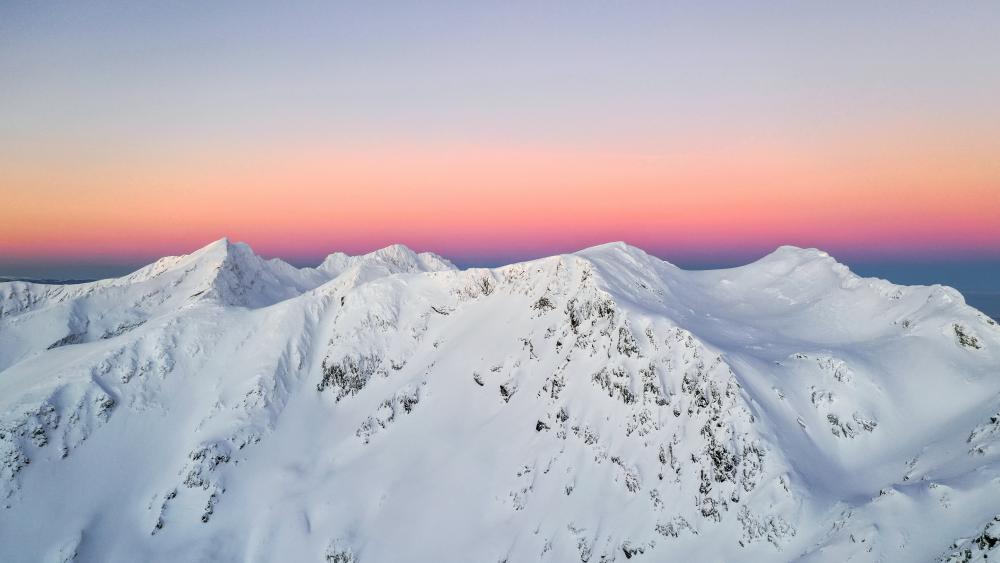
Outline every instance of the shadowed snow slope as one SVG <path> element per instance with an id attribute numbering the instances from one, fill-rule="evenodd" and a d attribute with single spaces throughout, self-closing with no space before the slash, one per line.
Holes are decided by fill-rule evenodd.
<path id="1" fill-rule="evenodd" d="M 1000 329 L 949 287 L 902 286 L 857 276 L 823 252 L 785 247 L 750 265 L 726 270 L 685 271 L 620 242 L 494 269 L 457 270 L 446 259 L 396 245 L 359 257 L 333 253 L 317 268 L 296 268 L 278 260 L 263 260 L 242 244 L 221 240 L 187 256 L 165 258 L 126 277 L 72 286 L 0 282 L 0 561 L 624 561 L 877 561 L 978 560 L 1000 552 Z"/>

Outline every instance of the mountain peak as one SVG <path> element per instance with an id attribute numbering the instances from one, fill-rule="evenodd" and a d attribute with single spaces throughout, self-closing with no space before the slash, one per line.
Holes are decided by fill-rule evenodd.
<path id="1" fill-rule="evenodd" d="M 391 261 L 398 263 L 409 263 L 417 261 L 417 253 L 408 247 L 399 243 L 395 243 L 373 251 L 363 256 L 369 258 L 378 258 Z"/>
<path id="2" fill-rule="evenodd" d="M 331 275 L 336 276 L 354 267 L 373 266 L 382 267 L 393 273 L 452 270 L 457 269 L 451 262 L 436 254 L 427 252 L 417 253 L 405 245 L 396 243 L 365 254 L 353 256 L 340 252 L 333 253 L 327 256 L 317 269 Z"/>
<path id="3" fill-rule="evenodd" d="M 786 276 L 794 274 L 805 279 L 817 282 L 822 278 L 831 277 L 845 283 L 853 283 L 858 277 L 845 265 L 839 262 L 826 252 L 815 248 L 805 248 L 789 245 L 783 245 L 756 261 L 741 267 L 736 268 L 747 272 L 759 272 L 774 276 Z"/>
<path id="4" fill-rule="evenodd" d="M 227 237 L 222 237 L 187 255 L 191 257 L 206 258 L 231 259 L 235 257 L 250 258 L 260 258 L 246 242 L 233 242 Z"/>
<path id="5" fill-rule="evenodd" d="M 635 267 L 643 267 L 649 265 L 651 260 L 662 263 L 661 259 L 652 256 L 640 248 L 621 241 L 616 241 L 593 246 L 577 251 L 574 255 L 593 261 L 608 263 L 630 264 Z"/>
<path id="6" fill-rule="evenodd" d="M 588 247 L 576 252 L 576 254 L 587 254 L 604 253 L 623 252 L 629 254 L 649 255 L 645 251 L 640 248 L 629 244 L 623 241 L 613 241 Z"/>
<path id="7" fill-rule="evenodd" d="M 833 260 L 832 256 L 826 252 L 816 248 L 810 247 L 800 247 L 793 245 L 781 245 L 761 259 L 770 260 L 789 260 L 801 262 L 805 262 L 815 260 L 828 259 Z"/>
<path id="8" fill-rule="evenodd" d="M 229 247 L 232 243 L 226 235 L 214 241 L 209 243 L 202 248 L 202 250 L 210 248 L 215 248 L 217 247 L 221 248 L 225 248 Z"/>
<path id="9" fill-rule="evenodd" d="M 169 288 L 180 288 L 196 301 L 210 301 L 229 306 L 261 307 L 295 296 L 322 283 L 326 279 L 313 271 L 296 268 L 278 259 L 267 260 L 256 254 L 248 244 L 241 242 L 233 242 L 227 237 L 222 237 L 188 254 L 163 258 L 125 277 L 114 281 L 116 285 L 139 283 L 166 283 Z"/>
<path id="10" fill-rule="evenodd" d="M 188 270 L 199 264 L 210 264 L 217 265 L 236 256 L 244 258 L 259 258 L 248 244 L 240 242 L 232 243 L 228 237 L 223 237 L 187 254 L 163 257 L 151 264 L 125 277 L 128 281 L 137 281 L 158 276 L 169 270 L 177 269 Z"/>

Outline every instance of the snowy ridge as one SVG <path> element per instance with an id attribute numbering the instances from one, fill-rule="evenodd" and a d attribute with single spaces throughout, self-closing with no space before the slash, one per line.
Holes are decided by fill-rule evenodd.
<path id="1" fill-rule="evenodd" d="M 365 265 L 384 268 L 385 273 L 399 273 L 417 271 L 441 271 L 457 269 L 451 262 L 433 253 L 416 253 L 403 245 L 395 244 L 362 256 L 350 256 L 343 253 L 334 253 L 329 255 L 317 269 L 334 277 L 342 274 L 347 270 Z"/>
<path id="2" fill-rule="evenodd" d="M 591 561 L 638 560 L 965 561 L 998 553 L 996 525 L 1000 503 L 1000 329 L 950 288 L 896 285 L 855 275 L 822 251 L 783 247 L 753 264 L 726 270 L 688 272 L 620 242 L 494 269 L 458 270 L 444 258 L 395 245 L 357 258 L 333 253 L 318 268 L 295 268 L 223 239 L 187 256 L 165 258 L 124 278 L 61 287 L 15 282 L 0 286 L 0 561 L 174 561 Z"/>

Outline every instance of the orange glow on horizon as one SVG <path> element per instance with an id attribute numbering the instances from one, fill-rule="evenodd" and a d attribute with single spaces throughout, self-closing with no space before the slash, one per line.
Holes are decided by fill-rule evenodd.
<path id="1" fill-rule="evenodd" d="M 447 255 L 477 256 L 516 252 L 541 254 L 554 249 L 568 250 L 611 240 L 624 240 L 651 250 L 670 250 L 681 253 L 770 247 L 784 243 L 818 246 L 834 251 L 955 252 L 996 254 L 1000 249 L 1000 166 L 994 141 L 948 145 L 913 137 L 836 143 L 697 142 L 650 150 L 620 151 L 601 148 L 378 146 L 348 148 L 304 143 L 305 147 L 181 150 L 152 156 L 126 150 L 110 155 L 49 148 L 43 161 L 36 146 L 24 155 L 0 156 L 0 180 L 10 212 L 0 227 L 0 254 L 9 257 L 131 257 L 186 252 L 223 235 L 251 243 L 261 254 L 311 258 L 336 250 L 363 251 L 396 241 Z"/>

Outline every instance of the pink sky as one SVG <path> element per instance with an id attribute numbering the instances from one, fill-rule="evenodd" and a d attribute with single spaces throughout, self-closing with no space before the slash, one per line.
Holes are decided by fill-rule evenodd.
<path id="1" fill-rule="evenodd" d="M 1000 257 L 1000 12 L 994 3 L 919 3 L 904 10 L 892 4 L 788 3 L 637 2 L 626 9 L 608 2 L 560 3 L 305 3 L 286 10 L 252 0 L 199 11 L 198 17 L 171 3 L 70 3 L 53 10 L 33 4 L 0 5 L 0 203 L 0 263 L 137 262 L 190 251 L 223 236 L 250 243 L 261 254 L 314 262 L 331 251 L 361 252 L 397 242 L 470 262 L 486 263 L 566 251 L 620 239 L 670 259 L 752 258 L 783 244 L 820 247 L 844 259 Z"/>
<path id="2" fill-rule="evenodd" d="M 396 242 L 466 258 L 547 254 L 620 239 L 661 254 L 680 256 L 753 254 L 786 243 L 818 247 L 853 256 L 890 254 L 907 257 L 952 255 L 987 256 L 1000 254 L 1000 169 L 997 142 L 969 138 L 957 144 L 927 135 L 897 133 L 889 136 L 814 142 L 703 139 L 628 150 L 591 145 L 565 146 L 374 145 L 346 147 L 312 141 L 284 146 L 249 146 L 162 151 L 149 155 L 140 150 L 92 151 L 38 148 L 0 160 L 0 179 L 10 213 L 0 225 L 0 255 L 17 258 L 132 259 L 187 252 L 223 235 L 250 243 L 259 253 L 309 260 L 335 250 L 361 252 Z"/>

